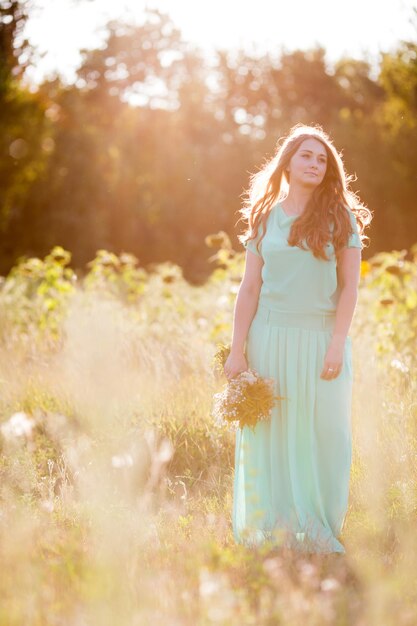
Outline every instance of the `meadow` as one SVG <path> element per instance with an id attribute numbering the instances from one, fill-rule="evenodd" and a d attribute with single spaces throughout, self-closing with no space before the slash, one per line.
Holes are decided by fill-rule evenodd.
<path id="1" fill-rule="evenodd" d="M 142 268 L 134 256 L 99 250 L 81 278 L 71 268 L 71 253 L 57 246 L 44 258 L 22 258 L 0 284 L 0 626 L 135 626 L 163 624 L 169 626 L 299 626 L 414 626 L 417 622 L 417 377 L 417 248 L 380 253 L 363 262 L 359 299 L 352 326 L 354 388 L 352 414 L 353 458 L 349 509 L 341 537 L 346 555 L 298 555 L 266 545 L 253 550 L 234 543 L 231 524 L 234 447 L 234 432 L 214 425 L 211 413 L 212 395 L 226 382 L 213 374 L 212 360 L 218 344 L 230 341 L 233 306 L 243 271 L 244 253 L 235 251 L 223 231 L 205 238 L 211 250 L 212 274 L 202 286 L 188 284 L 179 266 L 168 262 Z"/>

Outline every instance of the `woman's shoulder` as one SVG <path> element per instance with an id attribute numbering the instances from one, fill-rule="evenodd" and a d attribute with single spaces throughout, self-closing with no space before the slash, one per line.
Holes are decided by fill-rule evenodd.
<path id="1" fill-rule="evenodd" d="M 349 216 L 351 227 L 351 232 L 348 239 L 347 247 L 356 247 L 362 249 L 362 243 L 360 238 L 358 224 L 355 213 L 350 206 L 345 206 Z"/>
<path id="2" fill-rule="evenodd" d="M 245 249 L 248 249 L 253 252 L 258 256 L 262 256 L 262 246 L 263 240 L 267 235 L 270 229 L 271 219 L 275 206 L 273 206 L 269 212 L 266 218 L 261 218 L 258 224 L 257 233 L 252 230 L 249 234 L 249 238 L 241 242 Z M 261 238 L 259 246 L 260 250 L 259 252 L 257 248 L 257 244 Z"/>

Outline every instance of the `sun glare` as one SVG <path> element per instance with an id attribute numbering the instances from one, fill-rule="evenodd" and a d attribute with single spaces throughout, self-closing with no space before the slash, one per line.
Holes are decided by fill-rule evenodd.
<path id="1" fill-rule="evenodd" d="M 253 53 L 269 51 L 278 54 L 281 50 L 304 49 L 320 44 L 325 47 L 328 59 L 332 61 L 343 55 L 368 58 L 371 63 L 375 61 L 379 52 L 393 47 L 399 39 L 413 39 L 415 29 L 409 19 L 411 10 L 409 2 L 400 0 L 382 3 L 378 0 L 352 0 L 348 3 L 318 0 L 314 3 L 303 0 L 297 0 L 279 5 L 268 0 L 259 0 L 255 3 L 238 0 L 215 0 L 193 3 L 188 0 L 123 0 L 116 3 L 112 0 L 93 0 L 75 3 L 71 0 L 37 0 L 27 27 L 27 36 L 43 55 L 30 74 L 32 80 L 39 82 L 43 77 L 57 70 L 69 81 L 73 80 L 75 70 L 80 61 L 79 48 L 99 46 L 105 37 L 104 26 L 109 19 L 119 19 L 139 23 L 143 22 L 146 8 L 157 8 L 169 14 L 187 41 L 207 51 L 217 48 L 227 49 L 240 47 Z"/>

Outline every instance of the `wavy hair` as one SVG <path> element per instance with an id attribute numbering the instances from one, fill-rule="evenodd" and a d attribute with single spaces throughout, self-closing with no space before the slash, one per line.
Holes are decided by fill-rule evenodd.
<path id="1" fill-rule="evenodd" d="M 241 219 L 248 223 L 248 228 L 244 234 L 237 237 L 242 244 L 258 235 L 260 223 L 263 227 L 263 233 L 256 245 L 259 252 L 260 243 L 266 232 L 266 222 L 273 206 L 284 199 L 283 181 L 290 186 L 289 176 L 286 171 L 291 159 L 305 139 L 314 138 L 321 142 L 327 152 L 327 168 L 323 179 L 319 186 L 315 188 L 302 214 L 293 221 L 288 238 L 289 245 L 305 249 L 303 239 L 311 250 L 314 256 L 329 261 L 324 249 L 331 236 L 336 255 L 347 243 L 352 230 L 348 208 L 352 211 L 355 216 L 361 241 L 370 239 L 364 234 L 364 229 L 372 220 L 372 213 L 348 187 L 354 177 L 346 174 L 342 159 L 326 132 L 318 125 L 313 126 L 301 124 L 295 124 L 284 139 L 279 139 L 275 153 L 257 173 L 251 175 L 249 189 L 243 193 L 248 197 L 239 211 L 242 215 Z M 334 229 L 331 235 L 331 223 Z"/>

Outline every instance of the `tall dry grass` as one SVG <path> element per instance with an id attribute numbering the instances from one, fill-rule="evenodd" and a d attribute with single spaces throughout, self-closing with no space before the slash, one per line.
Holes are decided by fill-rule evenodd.
<path id="1" fill-rule="evenodd" d="M 217 268 L 205 286 L 193 287 L 184 282 L 179 268 L 160 266 L 148 275 L 126 274 L 116 259 L 96 262 L 88 277 L 72 286 L 56 325 L 58 332 L 48 333 L 49 318 L 44 316 L 45 296 L 61 301 L 59 289 L 44 286 L 46 274 L 17 272 L 13 284 L 3 283 L 0 370 L 1 457 L 0 464 L 0 626 L 64 626 L 203 625 L 253 625 L 410 626 L 417 623 L 416 571 L 417 535 L 416 443 L 415 312 L 402 307 L 412 289 L 417 292 L 415 261 L 401 267 L 401 258 L 388 254 L 364 266 L 360 297 L 352 328 L 354 363 L 354 389 L 352 415 L 353 455 L 349 509 L 342 537 L 347 555 L 298 555 L 268 545 L 252 550 L 234 543 L 231 527 L 234 434 L 214 427 L 210 414 L 212 397 L 220 383 L 212 376 L 211 361 L 217 343 L 230 340 L 232 307 L 242 269 L 243 256 L 227 253 L 222 247 Z M 388 275 L 403 282 L 403 293 L 386 279 Z M 414 327 L 414 339 L 402 341 L 409 327 Z M 394 295 L 391 306 L 380 302 L 388 299 L 387 290 Z M 49 263 L 68 264 L 58 257 Z"/>

